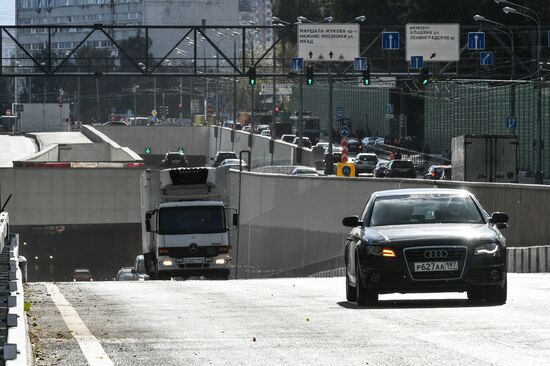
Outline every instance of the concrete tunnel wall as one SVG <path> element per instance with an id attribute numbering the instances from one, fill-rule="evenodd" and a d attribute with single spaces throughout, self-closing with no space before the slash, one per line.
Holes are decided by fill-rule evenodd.
<path id="1" fill-rule="evenodd" d="M 211 126 L 210 131 L 209 145 L 210 157 L 213 157 L 217 151 L 234 151 L 238 155 L 240 151 L 251 150 L 251 168 L 274 165 L 290 165 L 295 164 L 297 151 L 296 145 L 283 142 L 279 140 L 273 140 L 273 152 L 271 153 L 269 147 L 270 141 L 270 137 L 235 130 L 233 141 L 231 139 L 232 130 L 228 128 L 224 128 Z M 302 165 L 311 165 L 311 149 L 303 149 L 302 158 Z M 246 159 L 248 157 L 242 156 Z"/>
<path id="2" fill-rule="evenodd" d="M 0 170 L 0 185 L 4 201 L 9 194 L 14 194 L 7 207 L 12 225 L 36 225 L 107 224 L 140 223 L 140 186 L 139 179 L 142 169 L 100 168 L 91 169 L 28 168 L 7 168 Z"/>
<path id="3" fill-rule="evenodd" d="M 302 178 L 279 175 L 264 175 L 253 173 L 243 173 L 241 187 L 239 242 L 237 246 L 237 234 L 232 232 L 234 265 L 236 261 L 238 245 L 239 278 L 281 276 L 305 276 L 343 266 L 343 245 L 349 229 L 341 225 L 342 218 L 349 215 L 360 215 L 367 200 L 374 191 L 405 188 L 427 188 L 435 186 L 433 181 L 365 178 L 356 179 L 329 177 Z M 463 182 L 438 182 L 437 186 L 444 188 L 463 188 L 473 192 L 488 212 L 503 211 L 510 215 L 510 227 L 503 232 L 507 239 L 508 246 L 528 246 L 549 244 L 550 240 L 550 225 L 546 224 L 546 213 L 550 204 L 550 187 L 530 185 L 473 183 Z M 231 172 L 231 207 L 239 207 L 239 172 Z"/>
<path id="4" fill-rule="evenodd" d="M 138 154 L 143 155 L 146 147 L 150 147 L 152 151 L 151 155 L 163 155 L 169 151 L 176 151 L 179 147 L 183 147 L 187 155 L 192 155 L 208 156 L 209 152 L 208 138 L 209 130 L 207 127 L 179 126 L 99 126 L 94 128 L 103 133 L 120 145 L 128 147 Z"/>

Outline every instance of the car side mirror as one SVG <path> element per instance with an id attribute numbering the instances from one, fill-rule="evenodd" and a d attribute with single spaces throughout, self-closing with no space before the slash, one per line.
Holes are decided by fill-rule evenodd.
<path id="1" fill-rule="evenodd" d="M 234 226 L 238 226 L 239 224 L 239 214 L 238 212 L 234 212 L 232 217 L 232 221 Z"/>
<path id="2" fill-rule="evenodd" d="M 342 224 L 347 227 L 355 227 L 363 225 L 363 222 L 358 219 L 360 218 L 356 215 L 352 216 L 345 217 L 342 221 Z"/>
<path id="3" fill-rule="evenodd" d="M 133 274 L 137 274 L 136 270 L 134 269 L 132 269 L 131 272 Z"/>
<path id="4" fill-rule="evenodd" d="M 507 214 L 502 212 L 493 212 L 489 220 L 490 223 L 495 224 L 504 223 L 508 222 L 509 218 Z"/>
<path id="5" fill-rule="evenodd" d="M 496 228 L 501 229 L 506 229 L 510 226 L 506 223 L 499 223 L 495 225 L 498 227 Z"/>

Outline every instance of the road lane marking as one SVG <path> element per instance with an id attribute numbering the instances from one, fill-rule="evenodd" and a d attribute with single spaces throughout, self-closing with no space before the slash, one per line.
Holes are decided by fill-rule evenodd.
<path id="1" fill-rule="evenodd" d="M 68 328 L 72 333 L 90 366 L 115 366 L 104 350 L 97 338 L 91 334 L 87 327 L 81 319 L 76 311 L 66 299 L 55 284 L 51 283 L 44 283 L 47 291 L 60 313 Z"/>

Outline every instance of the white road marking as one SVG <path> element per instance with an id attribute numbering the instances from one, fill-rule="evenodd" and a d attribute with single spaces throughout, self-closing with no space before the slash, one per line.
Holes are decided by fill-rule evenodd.
<path id="1" fill-rule="evenodd" d="M 51 295 L 51 299 L 55 304 L 67 326 L 78 343 L 82 351 L 90 366 L 114 366 L 112 361 L 105 352 L 97 338 L 91 334 L 87 327 L 81 319 L 76 311 L 66 299 L 55 284 L 51 283 L 44 283 L 48 293 Z"/>

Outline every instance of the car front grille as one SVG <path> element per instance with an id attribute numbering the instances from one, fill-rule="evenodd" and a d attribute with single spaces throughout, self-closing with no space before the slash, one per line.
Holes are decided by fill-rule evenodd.
<path id="1" fill-rule="evenodd" d="M 432 246 L 428 247 L 413 247 L 404 249 L 404 255 L 411 279 L 418 281 L 445 280 L 460 279 L 463 275 L 467 254 L 467 247 L 463 246 Z M 448 271 L 438 271 L 416 272 L 414 270 L 414 264 L 418 262 L 426 263 L 435 262 L 449 262 L 452 261 L 458 261 L 458 270 Z M 426 258 L 426 251 L 434 251 L 439 252 L 444 251 L 448 254 L 443 258 Z"/>

